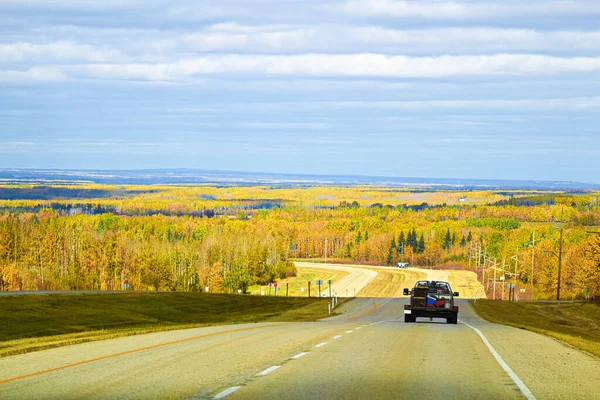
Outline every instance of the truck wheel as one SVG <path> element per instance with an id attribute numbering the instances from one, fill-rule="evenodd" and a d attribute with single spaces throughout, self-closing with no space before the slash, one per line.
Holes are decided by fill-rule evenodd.
<path id="1" fill-rule="evenodd" d="M 451 317 L 450 317 L 446 318 L 447 325 L 448 324 L 452 324 L 453 322 L 453 318 Z"/>
<path id="2" fill-rule="evenodd" d="M 415 321 L 412 316 L 408 315 L 405 315 L 404 322 L 407 323 L 415 322 Z"/>

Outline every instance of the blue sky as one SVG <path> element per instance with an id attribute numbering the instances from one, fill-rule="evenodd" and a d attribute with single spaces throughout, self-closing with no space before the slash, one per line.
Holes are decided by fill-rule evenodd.
<path id="1" fill-rule="evenodd" d="M 100 169 L 187 168 L 267 172 L 393 176 L 600 181 L 600 2 L 595 0 L 471 1 L 332 0 L 326 1 L 277 0 L 175 0 L 0 0 L 0 168 L 61 168 Z"/>

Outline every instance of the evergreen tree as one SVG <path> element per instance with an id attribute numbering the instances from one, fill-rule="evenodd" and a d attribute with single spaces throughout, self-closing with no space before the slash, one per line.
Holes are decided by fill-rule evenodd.
<path id="1" fill-rule="evenodd" d="M 460 247 L 464 247 L 466 245 L 467 241 L 464 235 L 463 235 L 461 240 L 460 243 Z"/>
<path id="2" fill-rule="evenodd" d="M 467 241 L 470 242 L 472 241 L 472 234 L 470 230 L 467 237 Z"/>
<path id="3" fill-rule="evenodd" d="M 399 234 L 397 249 L 397 254 L 404 254 L 404 247 L 406 244 L 405 236 L 403 231 L 401 231 L 400 236 Z"/>
<path id="4" fill-rule="evenodd" d="M 362 235 L 361 231 L 358 231 L 356 238 L 356 243 L 360 243 L 362 240 Z"/>
<path id="5" fill-rule="evenodd" d="M 389 253 L 388 251 L 387 261 L 387 265 L 391 265 L 393 260 L 393 248 L 390 248 Z"/>
<path id="6" fill-rule="evenodd" d="M 451 235 L 449 229 L 448 229 L 446 234 L 444 248 L 446 251 L 450 250 L 451 246 Z"/>
<path id="7" fill-rule="evenodd" d="M 392 249 L 396 249 L 397 247 L 396 241 L 395 237 L 392 238 L 391 247 Z"/>
<path id="8" fill-rule="evenodd" d="M 421 234 L 418 244 L 417 252 L 419 253 L 423 253 L 425 249 L 425 245 L 424 236 L 425 235 Z"/>
<path id="9" fill-rule="evenodd" d="M 369 237 L 368 231 L 365 231 L 364 238 L 365 242 L 366 241 L 370 238 Z"/>
<path id="10" fill-rule="evenodd" d="M 411 231 L 410 229 L 407 240 L 407 245 L 411 247 L 412 247 L 413 251 L 417 252 L 418 246 L 418 244 L 416 230 L 414 227 Z"/>

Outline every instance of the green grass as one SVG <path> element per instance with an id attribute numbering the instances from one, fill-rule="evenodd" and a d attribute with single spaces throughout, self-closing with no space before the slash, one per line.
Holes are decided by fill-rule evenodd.
<path id="1" fill-rule="evenodd" d="M 0 297 L 0 312 L 2 320 L 0 327 L 0 357 L 48 348 L 116 337 L 159 331 L 211 325 L 262 322 L 288 322 L 311 321 L 328 316 L 327 299 L 231 295 L 218 294 L 178 293 L 119 293 L 115 294 L 53 295 L 29 295 Z"/>
<path id="2" fill-rule="evenodd" d="M 547 335 L 555 338 L 600 357 L 600 307 L 586 302 L 552 303 L 540 302 L 515 302 L 484 300 L 479 300 L 470 303 L 480 316 L 492 322 L 503 324 Z"/>

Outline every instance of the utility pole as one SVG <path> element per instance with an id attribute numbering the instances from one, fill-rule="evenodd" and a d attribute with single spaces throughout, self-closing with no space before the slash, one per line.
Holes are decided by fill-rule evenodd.
<path id="1" fill-rule="evenodd" d="M 473 248 L 473 244 L 471 241 L 469 244 L 469 269 L 471 268 L 472 252 Z"/>
<path id="2" fill-rule="evenodd" d="M 494 271 L 494 278 L 493 289 L 494 293 L 493 295 L 493 299 L 496 300 L 496 262 L 494 262 L 494 267 L 493 265 Z"/>
<path id="3" fill-rule="evenodd" d="M 558 254 L 551 250 L 546 250 L 542 249 L 542 253 L 550 253 L 558 258 L 558 268 L 557 287 L 557 291 L 556 300 L 560 300 L 561 275 L 562 265 L 562 261 L 563 239 L 563 228 L 562 223 L 560 226 L 554 225 L 560 232 L 559 245 L 559 250 Z"/>
<path id="4" fill-rule="evenodd" d="M 506 260 L 504 257 L 503 261 L 502 270 L 502 275 L 501 279 L 503 284 L 502 293 L 502 300 L 504 300 L 505 292 L 505 272 Z"/>
<path id="5" fill-rule="evenodd" d="M 476 275 L 478 275 L 478 272 L 480 264 L 481 252 L 481 248 L 478 243 L 478 245 L 476 249 L 476 258 L 477 256 L 476 263 Z"/>
<path id="6" fill-rule="evenodd" d="M 483 268 L 483 273 L 484 275 L 482 279 L 485 287 L 485 277 L 484 279 L 486 266 L 487 251 L 485 248 L 483 251 L 483 257 L 484 255 L 482 270 Z M 489 289 L 489 285 L 488 284 L 487 289 Z M 488 274 L 489 276 L 489 273 Z"/>
<path id="7" fill-rule="evenodd" d="M 533 231 L 532 236 L 532 254 L 531 273 L 531 278 L 530 276 L 531 284 L 531 300 L 535 299 L 534 298 L 534 284 L 533 280 L 534 274 L 534 266 L 535 246 L 535 231 Z"/>
<path id="8" fill-rule="evenodd" d="M 532 301 L 534 297 L 534 287 L 533 278 L 534 274 L 535 252 L 535 242 L 536 244 L 535 235 L 535 231 L 533 231 L 532 234 L 532 240 L 524 244 L 525 249 L 531 245 L 532 246 L 531 263 L 530 287 L 531 292 L 531 296 L 530 297 Z"/>
<path id="9" fill-rule="evenodd" d="M 516 250 L 515 261 L 515 269 L 513 277 L 513 301 L 515 301 L 516 287 L 516 282 L 518 263 L 518 249 Z"/>

